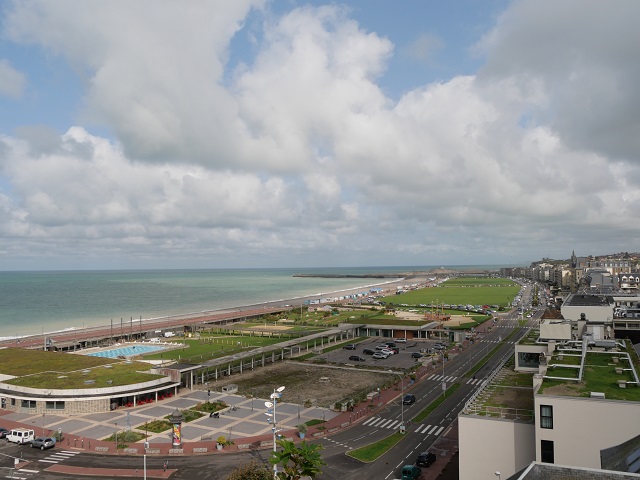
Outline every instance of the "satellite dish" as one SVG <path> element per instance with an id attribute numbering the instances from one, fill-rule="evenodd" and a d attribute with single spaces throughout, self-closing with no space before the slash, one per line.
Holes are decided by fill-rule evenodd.
<path id="1" fill-rule="evenodd" d="M 271 408 L 273 407 L 273 403 L 268 401 L 266 402 L 264 402 L 264 403 L 267 408 Z"/>

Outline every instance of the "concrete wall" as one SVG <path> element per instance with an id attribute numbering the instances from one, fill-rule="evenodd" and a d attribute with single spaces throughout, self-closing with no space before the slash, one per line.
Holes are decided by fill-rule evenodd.
<path id="1" fill-rule="evenodd" d="M 535 395 L 535 411 L 538 419 L 541 405 L 553 405 L 553 429 L 541 429 L 537 420 L 535 429 L 536 443 L 536 460 L 540 462 L 540 440 L 550 440 L 554 442 L 554 464 L 568 465 L 591 468 L 600 468 L 600 450 L 620 444 L 638 435 L 640 427 L 640 402 L 615 401 L 590 398 L 564 397 L 541 395 Z"/>
<path id="2" fill-rule="evenodd" d="M 460 467 L 459 480 L 495 479 L 495 471 L 501 471 L 501 478 L 507 478 L 528 465 L 535 460 L 536 451 L 535 444 L 535 426 L 531 423 L 469 415 L 460 415 L 458 419 L 459 435 L 459 457 Z"/>
<path id="3" fill-rule="evenodd" d="M 561 313 L 563 317 L 568 320 L 579 320 L 581 313 L 585 313 L 587 320 L 593 322 L 601 322 L 612 321 L 613 313 L 613 306 L 572 306 L 563 304 L 561 307 Z"/>
<path id="4" fill-rule="evenodd" d="M 571 324 L 567 323 L 550 323 L 546 321 L 540 324 L 540 338 L 544 339 L 567 340 L 572 340 L 572 335 Z"/>

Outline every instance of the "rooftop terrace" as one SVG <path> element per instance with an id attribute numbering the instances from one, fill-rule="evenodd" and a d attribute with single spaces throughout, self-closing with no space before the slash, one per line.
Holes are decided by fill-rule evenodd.
<path id="1" fill-rule="evenodd" d="M 477 396 L 469 401 L 462 414 L 533 422 L 534 418 L 533 381 L 531 373 L 522 373 L 513 371 L 514 362 L 512 357 L 484 387 L 479 390 Z"/>
<path id="2" fill-rule="evenodd" d="M 547 369 L 537 394 L 584 397 L 590 397 L 593 392 L 604 393 L 606 399 L 632 401 L 640 401 L 640 387 L 638 375 L 638 358 L 634 351 L 628 347 L 628 343 L 621 341 L 617 342 L 625 348 L 620 347 L 607 351 L 601 348 L 582 348 L 578 345 L 574 347 L 568 346 L 560 346 L 547 361 Z"/>

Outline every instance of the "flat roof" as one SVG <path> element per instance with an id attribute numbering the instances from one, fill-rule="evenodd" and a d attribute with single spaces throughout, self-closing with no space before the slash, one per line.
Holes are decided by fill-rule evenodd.
<path id="1" fill-rule="evenodd" d="M 573 294 L 568 296 L 565 302 L 565 306 L 611 306 L 610 297 L 602 295 L 580 294 Z"/>

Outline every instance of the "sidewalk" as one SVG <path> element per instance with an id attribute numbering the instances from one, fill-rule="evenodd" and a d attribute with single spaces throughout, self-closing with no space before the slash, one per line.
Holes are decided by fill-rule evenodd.
<path id="1" fill-rule="evenodd" d="M 151 440 L 146 452 L 142 441 L 117 450 L 114 441 L 99 440 L 108 436 L 115 430 L 108 421 L 97 421 L 91 427 L 79 429 L 84 434 L 68 433 L 65 427 L 63 440 L 57 445 L 56 449 L 112 455 L 140 455 L 169 457 L 209 454 L 217 454 L 273 448 L 273 434 L 267 425 L 262 426 L 260 434 L 234 437 L 232 446 L 226 446 L 221 450 L 216 449 L 216 436 L 209 436 L 198 441 L 184 441 L 181 446 L 173 446 L 166 431 L 161 442 Z M 405 391 L 401 391 L 400 382 L 380 392 L 376 397 L 359 405 L 352 411 L 335 413 L 322 424 L 309 427 L 306 436 L 310 440 L 324 437 L 363 421 L 377 414 L 389 403 L 401 397 L 415 382 L 407 382 L 405 377 Z M 436 479 L 457 450 L 457 424 L 448 430 L 434 443 L 433 449 L 438 455 L 438 460 L 429 468 L 423 468 L 423 480 Z M 126 477 L 142 476 L 143 472 L 130 469 L 92 469 L 90 474 L 85 467 L 80 471 L 63 463 L 51 466 L 46 470 L 71 475 L 119 476 Z M 23 422 L 12 420 L 6 417 L 17 415 L 13 412 L 0 411 L 0 418 L 3 426 L 8 429 L 21 427 L 34 429 L 38 436 L 45 421 L 39 422 L 39 416 L 28 416 L 28 421 Z M 284 429 L 280 433 L 283 437 L 295 441 L 300 441 L 296 428 L 291 428 L 292 420 L 300 421 L 302 410 L 297 405 L 297 414 L 289 404 L 289 412 L 290 422 L 288 427 L 281 423 L 281 411 L 284 419 L 287 414 L 286 404 L 279 405 L 278 426 L 283 425 Z M 243 406 L 220 419 L 251 422 L 254 415 L 262 417 L 265 409 Z M 118 415 L 131 414 L 138 426 L 144 408 L 153 409 L 161 405 L 144 405 L 121 410 Z M 439 370 L 440 366 L 429 363 L 414 373 L 417 381 Z M 161 470 L 155 469 L 146 471 L 149 478 L 169 478 L 174 469 Z M 206 392 L 195 392 L 189 390 L 173 399 L 177 401 L 184 401 L 201 395 L 207 396 Z M 47 423 L 46 433 L 50 435 L 56 432 L 55 423 Z M 308 415 L 318 418 L 318 411 L 308 411 Z M 74 422 L 79 423 L 79 419 L 67 418 L 63 422 Z M 104 416 L 95 414 L 97 420 Z M 119 428 L 124 428 L 123 423 L 119 423 Z M 183 430 L 189 426 L 184 423 Z"/>

